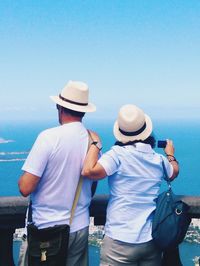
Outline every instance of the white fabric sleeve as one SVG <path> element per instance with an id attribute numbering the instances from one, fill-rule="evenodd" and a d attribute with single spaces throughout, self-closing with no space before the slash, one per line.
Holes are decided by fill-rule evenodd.
<path id="1" fill-rule="evenodd" d="M 101 156 L 102 157 L 98 160 L 98 164 L 99 162 L 105 170 L 107 175 L 109 176 L 113 174 L 118 170 L 120 163 L 119 159 L 118 159 L 117 155 L 112 148 L 111 150 L 110 150 Z"/>
<path id="2" fill-rule="evenodd" d="M 173 167 L 169 162 L 165 156 L 162 156 L 166 169 L 167 173 L 169 178 L 171 178 L 173 174 Z"/>
<path id="3" fill-rule="evenodd" d="M 22 168 L 22 170 L 30 173 L 39 177 L 41 177 L 44 171 L 48 161 L 51 151 L 51 146 L 43 133 L 41 133 L 37 138 L 26 160 Z"/>

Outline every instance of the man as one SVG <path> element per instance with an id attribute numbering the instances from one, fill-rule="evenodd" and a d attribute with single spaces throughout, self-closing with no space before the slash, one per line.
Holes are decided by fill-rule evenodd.
<path id="1" fill-rule="evenodd" d="M 32 219 L 34 224 L 40 229 L 69 223 L 74 197 L 81 171 L 88 147 L 88 133 L 82 122 L 82 118 L 86 112 L 94 112 L 97 108 L 92 104 L 88 102 L 89 89 L 86 83 L 74 81 L 69 81 L 62 91 L 59 96 L 51 96 L 51 98 L 56 104 L 58 111 L 58 115 L 60 126 L 46 130 L 40 133 L 35 142 L 22 168 L 24 172 L 19 181 L 19 190 L 23 196 L 31 195 L 32 207 Z M 88 265 L 87 261 L 89 214 L 88 208 L 91 200 L 91 183 L 88 179 L 84 178 L 81 192 L 70 229 L 70 236 L 69 241 L 67 266 L 76 266 Z"/>

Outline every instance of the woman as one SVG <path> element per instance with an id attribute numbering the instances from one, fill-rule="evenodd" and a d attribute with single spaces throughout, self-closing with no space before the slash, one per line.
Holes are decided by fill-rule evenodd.
<path id="1" fill-rule="evenodd" d="M 100 144 L 100 140 L 97 134 L 91 133 L 94 141 L 89 150 L 82 173 L 83 175 L 93 179 L 100 179 L 108 176 L 110 195 L 107 211 L 105 230 L 105 235 L 102 246 L 101 253 L 101 265 L 115 265 L 148 266 L 159 266 L 161 262 L 161 254 L 153 243 L 151 233 L 153 212 L 155 208 L 155 200 L 158 195 L 163 176 L 162 160 L 164 162 L 168 175 L 172 180 L 178 175 L 179 169 L 178 164 L 174 156 L 174 148 L 171 140 L 167 140 L 167 144 L 165 149 L 166 157 L 157 153 L 152 149 L 155 145 L 155 140 L 152 135 L 152 124 L 151 120 L 141 109 L 134 105 L 125 105 L 120 109 L 118 118 L 114 125 L 114 135 L 117 141 L 113 147 L 98 160 L 98 156 Z"/>

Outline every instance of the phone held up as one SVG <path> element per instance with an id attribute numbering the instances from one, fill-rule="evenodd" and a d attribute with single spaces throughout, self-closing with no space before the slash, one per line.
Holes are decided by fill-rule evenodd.
<path id="1" fill-rule="evenodd" d="M 157 143 L 157 147 L 160 148 L 165 148 L 167 144 L 167 141 L 165 140 L 158 140 Z"/>

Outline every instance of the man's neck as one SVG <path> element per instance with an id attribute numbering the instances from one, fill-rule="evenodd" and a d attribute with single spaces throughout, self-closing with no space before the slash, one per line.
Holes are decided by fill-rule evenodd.
<path id="1" fill-rule="evenodd" d="M 63 117 L 62 115 L 61 122 L 62 126 L 64 124 L 75 122 L 82 122 L 82 118 L 81 117 L 77 117 L 69 115 L 64 115 Z"/>

